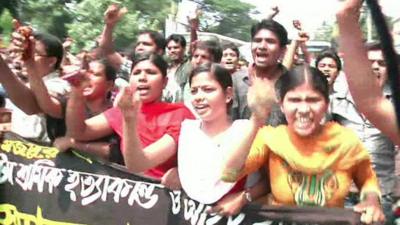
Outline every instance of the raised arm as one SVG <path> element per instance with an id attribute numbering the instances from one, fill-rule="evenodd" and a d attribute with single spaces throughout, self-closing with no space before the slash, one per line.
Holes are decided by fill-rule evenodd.
<path id="1" fill-rule="evenodd" d="M 73 138 L 78 141 L 92 141 L 111 134 L 113 132 L 103 112 L 102 113 L 93 117 L 86 119 L 85 110 L 85 102 L 84 97 L 82 93 L 82 85 L 71 86 L 71 92 L 67 104 L 66 115 L 66 119 L 67 131 L 66 135 Z"/>
<path id="2" fill-rule="evenodd" d="M 40 109 L 37 103 L 34 95 L 30 88 L 28 87 L 14 75 L 6 63 L 0 55 L 0 82 L 5 89 L 11 101 L 23 111 L 27 114 L 32 115 L 40 112 Z"/>
<path id="3" fill-rule="evenodd" d="M 124 87 L 116 98 L 116 103 L 121 110 L 123 117 L 123 153 L 126 167 L 132 172 L 142 172 L 157 166 L 168 160 L 170 158 L 176 153 L 177 144 L 173 138 L 170 135 L 166 134 L 155 142 L 145 147 L 142 146 L 137 129 L 137 117 L 141 102 L 140 104 L 139 96 L 135 95 L 135 90 L 132 90 L 131 87 Z"/>
<path id="4" fill-rule="evenodd" d="M 35 98 L 34 94 L 30 88 L 20 80 L 17 77 L 11 70 L 0 55 L 0 82 L 5 89 L 11 101 L 23 111 L 27 114 L 31 115 L 41 112 L 40 108 Z M 28 40 L 23 36 L 17 32 L 13 32 L 13 38 L 12 49 L 15 54 L 20 55 L 24 52 L 25 48 L 24 49 L 25 44 Z"/>
<path id="5" fill-rule="evenodd" d="M 299 48 L 300 46 L 300 48 L 302 52 L 304 57 L 304 61 L 308 64 L 310 64 L 312 60 L 312 56 L 308 50 L 305 42 L 301 42 Z"/>
<path id="6" fill-rule="evenodd" d="M 194 46 L 196 43 L 198 39 L 197 30 L 198 32 L 199 26 L 199 16 L 201 15 L 201 11 L 200 9 L 196 9 L 194 17 L 189 17 L 188 15 L 188 21 L 190 28 L 190 38 L 189 53 L 191 56 L 194 50 Z"/>
<path id="7" fill-rule="evenodd" d="M 124 7 L 121 8 L 118 4 L 113 4 L 109 6 L 104 15 L 105 26 L 101 35 L 99 39 L 99 44 L 100 50 L 117 70 L 118 70 L 123 62 L 123 58 L 120 54 L 115 51 L 113 44 L 113 31 L 115 26 L 122 18 L 127 12 L 127 9 Z"/>
<path id="8" fill-rule="evenodd" d="M 400 145 L 400 135 L 396 121 L 395 111 L 391 102 L 383 96 L 381 89 L 376 82 L 371 82 L 371 78 L 374 77 L 370 62 L 369 62 L 366 49 L 363 42 L 362 32 L 358 21 L 362 0 L 348 0 L 343 3 L 341 9 L 336 13 L 340 33 L 339 37 L 341 50 L 344 55 L 344 69 L 351 94 L 356 104 L 357 109 L 365 115 L 372 123 L 395 143 Z"/>
<path id="9" fill-rule="evenodd" d="M 35 60 L 33 59 L 34 53 L 32 49 L 31 57 L 25 61 L 25 63 L 27 70 L 30 87 L 35 96 L 37 102 L 42 112 L 55 118 L 63 118 L 64 116 L 62 110 L 61 104 L 59 100 L 50 94 L 41 76 L 37 70 L 37 66 Z M 35 40 L 32 38 L 29 40 L 33 50 L 35 47 Z"/>
<path id="10" fill-rule="evenodd" d="M 300 21 L 296 20 L 293 20 L 293 24 L 294 26 L 298 31 L 298 36 L 294 39 L 291 42 L 285 53 L 282 63 L 288 70 L 292 67 L 295 59 L 294 58 L 297 51 L 300 46 L 302 50 L 305 48 L 305 44 L 309 39 L 309 34 L 302 30 L 301 26 Z"/>
<path id="11" fill-rule="evenodd" d="M 279 14 L 280 11 L 278 6 L 272 6 L 270 9 L 270 10 L 265 17 L 265 19 L 270 20 L 274 19 L 274 17 L 278 14 Z"/>
<path id="12" fill-rule="evenodd" d="M 277 101 L 272 86 L 267 84 L 258 78 L 254 78 L 252 86 L 250 87 L 247 95 L 249 108 L 251 109 L 252 115 L 247 124 L 241 130 L 240 137 L 234 139 L 229 147 L 230 149 L 230 155 L 226 158 L 225 168 L 222 175 L 222 180 L 229 182 L 234 182 L 241 176 L 249 154 L 253 144 L 253 140 L 262 139 L 255 136 L 262 136 L 262 133 L 258 132 L 260 127 L 263 126 L 271 110 L 272 105 Z M 256 171 L 265 158 L 260 155 L 266 154 L 261 148 L 253 159 L 252 168 L 245 172 L 252 170 Z M 260 145 L 256 146 L 256 148 L 263 145 L 260 141 Z"/>

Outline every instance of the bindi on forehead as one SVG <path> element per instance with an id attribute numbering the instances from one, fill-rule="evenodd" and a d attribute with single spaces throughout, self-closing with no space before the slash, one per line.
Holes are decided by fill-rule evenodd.
<path id="1" fill-rule="evenodd" d="M 374 50 L 372 51 L 368 51 L 368 58 L 371 60 L 378 60 L 383 59 L 383 55 L 382 51 L 378 50 Z"/>

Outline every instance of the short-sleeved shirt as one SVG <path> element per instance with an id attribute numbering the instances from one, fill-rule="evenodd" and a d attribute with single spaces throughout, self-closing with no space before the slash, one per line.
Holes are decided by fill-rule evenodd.
<path id="1" fill-rule="evenodd" d="M 285 205 L 321 206 L 330 207 L 343 207 L 344 199 L 348 193 L 353 180 L 362 193 L 373 192 L 380 195 L 379 185 L 374 171 L 372 168 L 369 154 L 353 131 L 338 124 L 333 122 L 329 122 L 323 126 L 321 133 L 311 137 L 302 137 L 289 130 L 287 126 L 283 125 L 276 127 L 266 126 L 260 129 L 254 141 L 244 168 L 244 173 L 246 174 L 258 169 L 261 165 L 268 165 L 269 169 L 272 194 L 274 203 Z"/>
<path id="2" fill-rule="evenodd" d="M 145 147 L 157 141 L 166 134 L 172 137 L 177 145 L 182 121 L 186 119 L 193 119 L 194 117 L 192 113 L 183 104 L 159 102 L 160 103 L 143 104 L 137 118 L 137 127 L 139 138 L 143 147 Z M 121 144 L 123 141 L 123 127 L 122 114 L 119 108 L 113 108 L 106 111 L 104 114 L 110 126 L 121 138 Z M 154 168 L 145 171 L 146 175 L 156 178 L 160 178 L 170 169 L 177 166 L 177 156 L 173 155 L 169 160 Z M 122 145 L 120 149 L 124 149 Z"/>
<path id="3" fill-rule="evenodd" d="M 201 120 L 185 120 L 182 125 L 178 150 L 178 168 L 180 180 L 184 191 L 192 198 L 204 204 L 209 204 L 214 203 L 221 199 L 225 195 L 243 190 L 244 184 L 244 179 L 236 183 L 229 183 L 221 180 L 221 176 L 225 160 L 232 150 L 227 147 L 232 139 L 242 138 L 243 120 L 236 120 L 227 130 L 222 133 L 223 139 L 219 144 L 215 143 L 201 128 Z"/>

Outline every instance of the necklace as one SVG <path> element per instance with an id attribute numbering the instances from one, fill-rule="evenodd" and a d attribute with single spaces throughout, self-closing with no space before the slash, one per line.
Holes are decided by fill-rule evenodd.
<path id="1" fill-rule="evenodd" d="M 230 126 L 226 129 L 218 133 L 213 136 L 211 136 L 205 132 L 204 128 L 203 123 L 200 123 L 200 128 L 202 131 L 210 140 L 217 148 L 220 148 L 223 144 L 226 138 L 227 134 L 230 129 L 231 126 Z"/>

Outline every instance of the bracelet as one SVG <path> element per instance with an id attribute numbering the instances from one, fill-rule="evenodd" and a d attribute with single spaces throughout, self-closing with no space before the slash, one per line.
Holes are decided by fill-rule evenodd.
<path id="1" fill-rule="evenodd" d="M 254 200 L 253 199 L 250 192 L 249 193 L 249 189 L 246 189 L 244 192 L 244 196 L 247 202 L 250 203 Z"/>
<path id="2" fill-rule="evenodd" d="M 377 200 L 380 205 L 382 202 L 382 197 L 380 192 L 376 191 L 361 191 L 360 197 L 360 201 L 367 201 L 371 200 L 372 197 L 372 200 Z"/>

